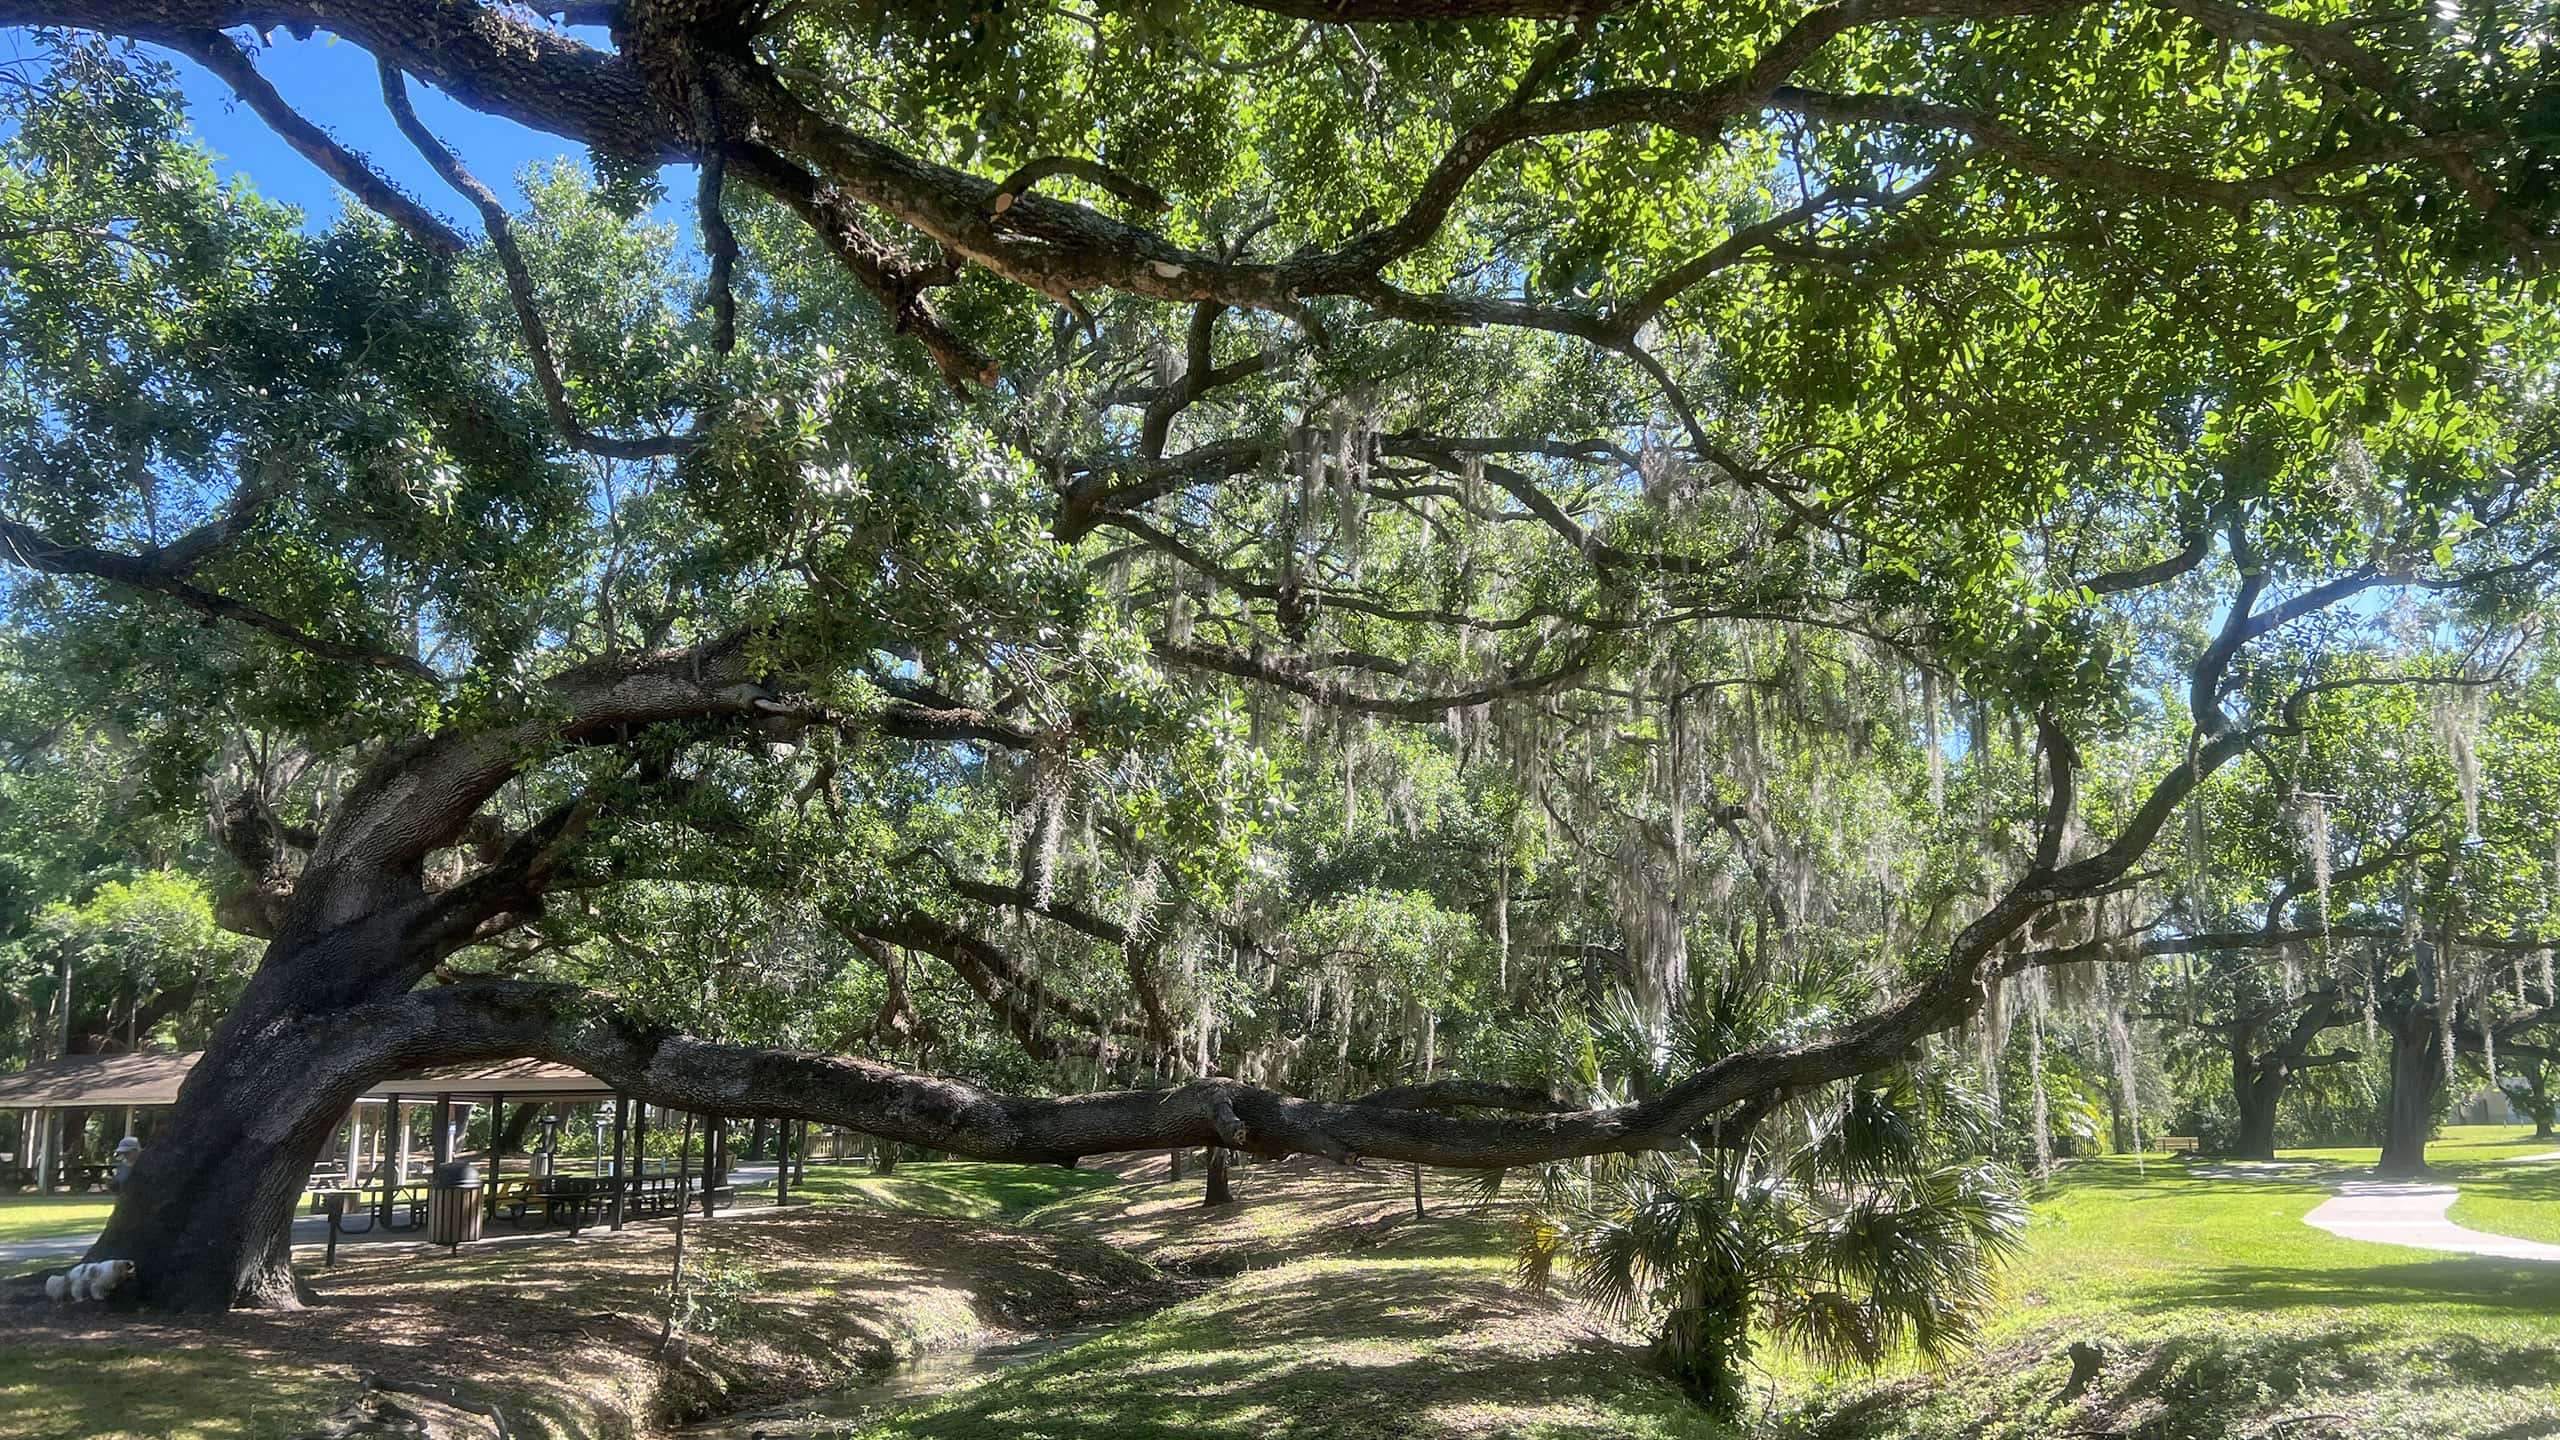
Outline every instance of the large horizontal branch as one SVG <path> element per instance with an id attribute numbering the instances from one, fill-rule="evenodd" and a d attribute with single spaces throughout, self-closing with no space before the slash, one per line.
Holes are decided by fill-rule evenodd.
<path id="1" fill-rule="evenodd" d="M 1597 659 L 1588 646 L 1543 671 L 1508 676 L 1452 691 L 1414 695 L 1380 696 L 1365 694 L 1311 673 L 1297 665 L 1223 648 L 1158 640 L 1154 650 L 1161 659 L 1186 668 L 1218 672 L 1296 693 L 1330 709 L 1408 720 L 1435 721 L 1445 719 L 1449 711 L 1551 690 L 1570 683 L 1590 670 Z"/>
<path id="2" fill-rule="evenodd" d="M 1479 1168 L 1672 1146 L 1728 1107 L 1877 1070 L 1906 1060 L 1924 1037 L 1955 1025 L 1983 1003 L 2004 947 L 2039 914 L 2059 904 L 2105 892 L 2123 881 L 2198 787 L 2256 738 L 2244 729 L 2222 729 L 2157 776 L 2109 845 L 2067 864 L 2034 867 L 1958 933 L 1935 972 L 1868 1015 L 1810 1042 L 1729 1053 L 1640 1104 L 1541 1115 L 1449 1115 L 1395 1104 L 1312 1101 L 1225 1079 L 1200 1080 L 1172 1089 L 1055 1097 L 1009 1095 L 860 1060 L 730 1045 L 643 1025 L 620 1014 L 609 998 L 561 986 L 476 981 L 410 995 L 388 1006 L 379 1027 L 400 1037 L 383 1063 L 443 1063 L 528 1057 L 570 1064 L 647 1100 L 723 1116 L 806 1117 L 982 1159 L 1071 1163 L 1083 1155 L 1216 1144 L 1272 1155 L 1313 1153 L 1339 1159 L 1370 1157 Z M 960 951 L 966 935 L 925 917 L 880 938 Z M 2210 690 L 2216 677 L 2199 673 L 2195 682 Z"/>
<path id="3" fill-rule="evenodd" d="M 1708 1113 L 1747 1092 L 1757 1072 L 1728 1067 L 1715 1085 L 1685 1094 L 1680 1103 L 1498 1117 L 1449 1114 L 1384 1098 L 1356 1103 L 1309 1100 L 1225 1079 L 1199 1080 L 1172 1089 L 1051 1097 L 1011 1095 L 857 1059 L 731 1045 L 652 1027 L 622 1016 L 610 998 L 564 986 L 482 980 L 417 992 L 385 1007 L 377 1027 L 404 1038 L 397 1060 L 439 1064 L 529 1056 L 577 1066 L 617 1089 L 651 1102 L 725 1116 L 811 1119 L 979 1159 L 1067 1164 L 1088 1155 L 1221 1144 L 1274 1157 L 1307 1152 L 1339 1159 L 1374 1158 L 1463 1167 L 1492 1167 L 1670 1145 Z M 1514 1098 L 1505 1087 L 1487 1087 L 1480 1103 L 1501 1105 Z M 1451 1087 L 1419 1099 L 1472 1104 Z M 1780 1072 L 1800 1069 L 1775 1056 Z"/>
<path id="4" fill-rule="evenodd" d="M 928 744 L 973 743 L 1016 748 L 1035 747 L 1043 738 L 1026 728 L 953 703 L 894 699 L 879 713 L 850 713 L 814 703 L 768 684 L 756 652 L 760 631 L 740 628 L 681 648 L 608 657 L 564 671 L 543 684 L 537 712 L 511 724 L 417 736 L 383 754 L 345 797 L 313 853 L 306 875 L 321 878 L 363 870 L 413 871 L 431 851 L 454 843 L 486 802 L 535 756 L 588 746 L 629 744 L 660 724 L 704 721 L 831 728 L 851 736 L 873 735 Z M 364 895 L 370 887 L 322 884 L 316 893 Z"/>
<path id="5" fill-rule="evenodd" d="M 435 86 L 465 105 L 620 156 L 668 163 L 690 158 L 681 124 L 649 90 L 645 77 L 629 63 L 533 21 L 529 11 L 457 0 L 385 0 L 355 5 L 336 0 L 0 0 L 0 24 L 80 28 L 184 48 L 207 32 L 241 28 L 331 31 Z"/>
<path id="6" fill-rule="evenodd" d="M 438 684 L 443 678 L 418 658 L 375 645 L 337 641 L 318 636 L 271 612 L 198 585 L 190 578 L 220 541 L 233 521 L 219 519 L 162 549 L 131 553 L 57 542 L 24 523 L 0 515 L 0 560 L 42 574 L 84 577 L 122 588 L 167 597 L 205 617 L 207 623 L 229 622 L 265 633 L 292 649 L 320 659 L 402 674 Z"/>

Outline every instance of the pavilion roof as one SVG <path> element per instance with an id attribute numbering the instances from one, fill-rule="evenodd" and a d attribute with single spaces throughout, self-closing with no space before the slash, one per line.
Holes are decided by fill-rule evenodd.
<path id="1" fill-rule="evenodd" d="M 173 1104 L 179 1087 L 196 1061 L 199 1051 L 174 1054 L 131 1053 L 76 1055 L 39 1063 L 17 1074 L 0 1077 L 0 1108 L 150 1105 Z"/>
<path id="2" fill-rule="evenodd" d="M 0 1108 L 68 1108 L 171 1105 L 202 1052 L 76 1055 L 43 1062 L 18 1073 L 0 1077 Z M 379 1101 L 394 1095 L 422 1099 L 445 1093 L 476 1099 L 498 1093 L 521 1099 L 601 1098 L 613 1093 L 607 1085 L 571 1066 L 532 1060 L 517 1060 L 484 1065 L 441 1067 L 390 1078 L 368 1089 L 362 1098 Z"/>
<path id="3" fill-rule="evenodd" d="M 615 1093 L 603 1082 L 569 1065 L 525 1059 L 490 1064 L 434 1068 L 384 1080 L 366 1091 L 364 1099 L 386 1099 L 395 1094 L 410 1099 L 444 1093 L 471 1098 L 501 1093 L 512 1099 L 571 1098 L 603 1098 Z"/>

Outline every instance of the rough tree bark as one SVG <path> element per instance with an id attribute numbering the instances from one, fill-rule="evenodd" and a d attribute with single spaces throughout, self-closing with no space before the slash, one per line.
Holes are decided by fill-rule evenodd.
<path id="1" fill-rule="evenodd" d="M 2350 1048 L 2318 1053 L 2313 1049 L 2320 1035 L 2340 1022 L 2343 1000 L 2341 992 L 2333 985 L 2309 995 L 2293 1021 L 2263 1050 L 2257 1048 L 2265 1027 L 2264 1017 L 2234 1021 L 2224 1026 L 2223 1037 L 2229 1057 L 2238 1131 L 2235 1148 L 2238 1158 L 2271 1161 L 2275 1158 L 2275 1134 L 2282 1101 L 2294 1080 L 2304 1071 L 2320 1066 L 2355 1062 L 2361 1055 Z"/>
<path id="2" fill-rule="evenodd" d="M 1205 1209 L 1234 1204 L 1235 1196 L 1231 1187 L 1229 1152 L 1224 1146 L 1211 1145 L 1206 1148 L 1206 1184 L 1202 1204 Z"/>
<path id="3" fill-rule="evenodd" d="M 2387 1010 L 2383 1017 L 2390 1039 L 2390 1075 L 2388 1092 L 2384 1101 L 2384 1136 L 2377 1173 L 2388 1176 L 2411 1176 L 2429 1173 L 2425 1151 L 2436 1123 L 2437 1105 L 2448 1076 L 2433 1005 L 2413 1003 Z"/>
<path id="4" fill-rule="evenodd" d="M 136 1299 L 164 1308 L 193 1311 L 296 1303 L 289 1250 L 290 1223 L 312 1165 L 355 1100 L 374 1079 L 433 1060 L 431 1048 L 369 1031 L 363 1017 L 372 1002 L 397 999 L 413 981 L 395 965 L 399 932 L 385 917 L 317 935 L 300 928 L 278 937 L 248 994 L 221 1026 L 181 1091 L 171 1122 L 146 1151 L 91 1255 L 139 1259 Z M 370 984 L 330 976 L 376 975 Z"/>

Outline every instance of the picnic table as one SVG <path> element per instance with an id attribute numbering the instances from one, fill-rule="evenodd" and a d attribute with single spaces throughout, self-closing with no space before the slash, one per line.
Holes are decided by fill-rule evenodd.
<path id="1" fill-rule="evenodd" d="M 617 1186 L 616 1176 L 558 1175 L 505 1177 L 493 1183 L 487 1200 L 492 1218 L 520 1229 L 566 1224 L 574 1234 L 607 1213 Z M 669 1215 L 703 1194 L 706 1178 L 698 1174 L 681 1177 L 671 1171 L 662 1170 L 619 1177 L 625 1198 L 625 1216 L 637 1218 Z M 711 1186 L 714 1198 L 735 1193 L 730 1186 Z"/>
<path id="2" fill-rule="evenodd" d="M 553 1175 L 537 1177 L 506 1177 L 491 1183 L 488 1198 L 491 1215 L 521 1229 L 535 1223 L 545 1227 L 565 1222 L 574 1234 L 601 1214 L 611 1195 L 610 1177 Z"/>
<path id="3" fill-rule="evenodd" d="M 378 1227 L 389 1232 L 420 1229 L 426 1222 L 428 1186 L 423 1179 L 396 1181 L 381 1175 L 354 1185 L 341 1184 L 333 1174 L 323 1182 L 315 1182 L 310 1192 L 313 1214 L 324 1213 L 323 1193 L 333 1190 L 348 1192 L 356 1197 L 341 1222 L 341 1233 L 364 1234 Z M 400 1205 L 408 1207 L 405 1223 L 396 1218 Z"/>
<path id="4" fill-rule="evenodd" d="M 615 1175 L 509 1175 L 489 1182 L 481 1199 L 491 1220 L 522 1230 L 564 1225 L 574 1234 L 608 1214 L 618 1183 Z M 378 1228 L 394 1232 L 421 1229 L 427 1224 L 430 1187 L 425 1176 L 396 1182 L 381 1173 L 353 1185 L 343 1183 L 335 1172 L 316 1172 L 310 1193 L 312 1214 L 324 1213 L 324 1194 L 333 1191 L 352 1196 L 341 1216 L 341 1233 L 364 1234 Z M 733 1186 L 708 1184 L 698 1172 L 681 1177 L 672 1169 L 658 1169 L 619 1176 L 627 1217 L 661 1217 L 701 1198 L 708 1187 L 715 1202 L 735 1195 Z"/>

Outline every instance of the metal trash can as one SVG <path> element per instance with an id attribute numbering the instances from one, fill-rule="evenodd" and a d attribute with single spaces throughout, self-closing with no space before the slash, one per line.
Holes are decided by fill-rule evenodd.
<path id="1" fill-rule="evenodd" d="M 479 1198 L 484 1187 L 476 1167 L 465 1160 L 437 1165 L 430 1180 L 428 1226 L 430 1243 L 454 1247 L 480 1239 L 482 1230 L 482 1209 Z"/>
<path id="2" fill-rule="evenodd" d="M 355 1208 L 362 1194 L 357 1189 L 345 1187 L 327 1187 L 312 1192 L 316 1204 L 327 1219 L 327 1238 L 324 1264 L 334 1267 L 335 1253 L 346 1219 Z"/>

